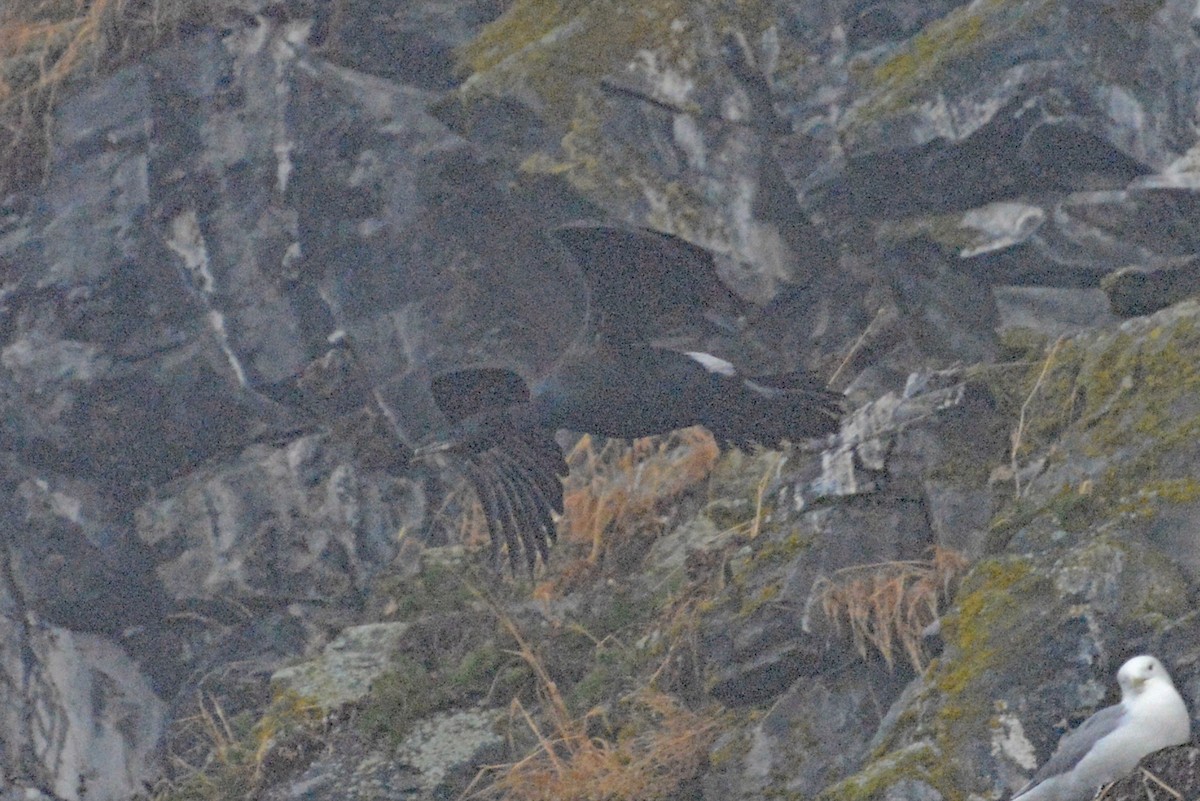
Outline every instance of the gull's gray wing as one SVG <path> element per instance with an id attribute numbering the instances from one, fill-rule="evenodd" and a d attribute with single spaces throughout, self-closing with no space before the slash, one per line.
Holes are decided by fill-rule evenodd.
<path id="1" fill-rule="evenodd" d="M 1120 703 L 1101 710 L 1089 717 L 1077 728 L 1062 738 L 1052 756 L 1037 772 L 1028 785 L 1016 794 L 1014 799 L 1047 779 L 1068 773 L 1073 770 L 1099 740 L 1112 733 L 1122 725 L 1126 715 L 1124 707 Z"/>

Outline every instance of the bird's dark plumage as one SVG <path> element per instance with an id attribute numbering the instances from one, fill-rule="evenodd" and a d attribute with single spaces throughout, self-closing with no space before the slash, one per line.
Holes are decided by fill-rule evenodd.
<path id="1" fill-rule="evenodd" d="M 514 372 L 499 368 L 478 368 L 445 373 L 432 377 L 431 390 L 435 401 L 448 422 L 453 425 L 475 415 L 496 409 L 515 405 L 529 400 L 529 390 L 524 381 Z"/>
<path id="2" fill-rule="evenodd" d="M 551 233 L 566 248 L 580 267 L 587 283 L 592 327 L 611 344 L 646 342 L 684 328 L 696 334 L 713 328 L 731 330 L 749 310 L 749 305 L 732 292 L 718 277 L 712 253 L 672 235 L 605 223 L 582 221 L 554 228 Z"/>
<path id="3" fill-rule="evenodd" d="M 732 364 L 706 354 L 687 354 L 646 345 L 607 347 L 602 344 L 583 353 L 571 354 L 534 388 L 531 404 L 535 424 L 628 439 L 658 434 L 698 424 L 707 426 L 717 439 L 742 445 L 752 442 L 775 445 L 783 440 L 823 435 L 835 431 L 840 417 L 840 396 L 825 389 L 811 374 L 801 372 L 755 379 L 739 374 Z"/>
<path id="4" fill-rule="evenodd" d="M 444 373 L 433 379 L 432 392 L 450 427 L 418 450 L 418 454 L 443 453 L 456 458 L 480 499 L 495 552 L 503 542 L 514 571 L 522 556 L 531 570 L 556 537 L 553 513 L 563 512 L 561 479 L 568 470 L 553 434 L 560 428 L 629 440 L 699 424 L 708 427 L 719 441 L 746 447 L 752 443 L 774 446 L 781 442 L 836 432 L 841 414 L 841 396 L 826 389 L 812 374 L 801 372 L 755 377 L 741 375 L 731 363 L 705 353 L 686 353 L 655 346 L 646 341 L 681 324 L 686 316 L 733 308 L 723 297 L 730 294 L 716 276 L 709 254 L 674 237 L 613 227 L 590 225 L 560 228 L 555 232 L 579 258 L 589 285 L 593 320 L 586 337 L 570 348 L 547 374 L 530 387 L 514 372 L 490 367 Z"/>
<path id="5" fill-rule="evenodd" d="M 514 572 L 522 552 L 531 571 L 539 555 L 546 560 L 557 533 L 552 513 L 563 513 L 562 480 L 567 474 L 567 465 L 551 429 L 526 424 L 520 411 L 529 408 L 528 389 L 520 377 L 510 371 L 488 368 L 447 373 L 434 378 L 433 393 L 452 427 L 438 435 L 435 441 L 416 451 L 418 455 L 443 452 L 453 454 L 481 504 L 491 540 L 494 561 L 498 560 L 500 543 L 505 544 Z"/>

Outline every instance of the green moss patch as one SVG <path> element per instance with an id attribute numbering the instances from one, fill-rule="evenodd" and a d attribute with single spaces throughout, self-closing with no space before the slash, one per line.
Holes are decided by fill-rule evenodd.
<path id="1" fill-rule="evenodd" d="M 682 0 L 653 0 L 643 3 L 630 3 L 619 0 L 518 0 L 459 52 L 461 65 L 475 77 L 464 85 L 464 97 L 469 101 L 473 93 L 490 84 L 516 90 L 523 87 L 525 99 L 565 130 L 575 110 L 575 97 L 582 87 L 596 85 L 602 77 L 633 60 L 639 51 L 665 48 L 688 48 L 688 4 Z"/>
<path id="2" fill-rule="evenodd" d="M 825 789 L 818 797 L 818 801 L 866 801 L 882 797 L 888 789 L 901 782 L 919 782 L 933 787 L 948 801 L 958 801 L 964 794 L 956 792 L 945 783 L 946 760 L 933 746 L 925 743 L 919 743 L 900 750 L 874 762 L 866 769 L 844 780 Z"/>
<path id="3" fill-rule="evenodd" d="M 852 110 L 847 127 L 875 122 L 888 115 L 906 110 L 926 92 L 937 86 L 945 86 L 947 74 L 970 75 L 990 68 L 985 56 L 999 48 L 1001 43 L 1029 31 L 1056 6 L 1052 0 L 983 0 L 958 8 L 930 24 L 898 50 L 874 65 L 856 64 L 851 67 L 852 74 L 866 85 L 867 99 Z"/>
<path id="4" fill-rule="evenodd" d="M 1185 303 L 1152 317 L 1127 323 L 1115 332 L 1100 335 L 1090 334 L 1054 343 L 1021 374 L 1010 371 L 992 373 L 989 385 L 1003 412 L 1012 420 L 1018 461 L 1024 464 L 1043 457 L 1061 485 L 1039 487 L 997 518 L 995 542 L 1003 544 L 1004 536 L 1047 513 L 1066 531 L 1083 532 L 1123 518 L 1144 521 L 1155 517 L 1164 506 L 1200 503 L 1200 483 L 1193 474 L 1200 453 L 1200 305 Z"/>
<path id="5" fill-rule="evenodd" d="M 957 705 L 982 703 L 983 699 L 972 697 L 980 685 L 979 680 L 1005 656 L 1019 651 L 1019 644 L 1035 635 L 1028 626 L 1027 601 L 1036 591 L 1049 591 L 1048 583 L 1032 571 L 1030 561 L 1020 558 L 986 560 L 980 563 L 966 578 L 954 609 L 942 621 L 942 631 L 947 643 L 947 653 L 935 674 L 935 685 L 947 698 L 945 709 L 947 720 L 962 718 L 952 710 Z"/>

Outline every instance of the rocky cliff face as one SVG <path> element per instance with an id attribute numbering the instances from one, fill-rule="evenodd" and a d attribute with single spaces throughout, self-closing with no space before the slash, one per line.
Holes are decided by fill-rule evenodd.
<path id="1" fill-rule="evenodd" d="M 1196 141 L 1200 54 L 1194 3 L 1042 0 L 868 3 L 489 0 L 219 5 L 119 68 L 58 89 L 43 181 L 7 195 L 0 218 L 0 503 L 7 526 L 0 577 L 0 797 L 7 799 L 446 798 L 472 787 L 491 798 L 999 799 L 1023 783 L 1065 729 L 1113 698 L 1115 668 L 1144 650 L 1161 657 L 1190 705 L 1200 701 L 1195 599 L 1200 575 L 1200 328 Z M 571 344 L 587 314 L 579 269 L 543 232 L 580 217 L 613 219 L 670 233 L 713 252 L 722 281 L 757 308 L 740 331 L 695 343 L 760 370 L 815 369 L 848 395 L 851 410 L 838 437 L 784 453 L 723 454 L 696 432 L 627 450 L 577 447 L 562 546 L 537 588 L 477 572 L 456 542 L 479 527 L 448 473 L 408 461 L 409 448 L 439 423 L 429 378 L 443 369 L 498 365 L 535 379 Z M 518 764 L 477 778 L 482 765 Z"/>

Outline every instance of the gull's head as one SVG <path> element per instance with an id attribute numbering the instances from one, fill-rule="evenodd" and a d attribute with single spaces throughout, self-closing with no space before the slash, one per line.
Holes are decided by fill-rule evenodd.
<path id="1" fill-rule="evenodd" d="M 1119 670 L 1117 676 L 1118 682 L 1121 689 L 1123 698 L 1140 695 L 1146 688 L 1148 684 L 1164 681 L 1169 686 L 1173 686 L 1170 676 L 1160 661 L 1155 657 L 1148 655 L 1139 655 L 1125 662 Z"/>

